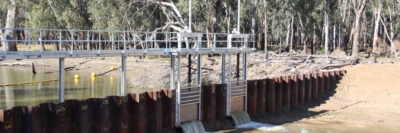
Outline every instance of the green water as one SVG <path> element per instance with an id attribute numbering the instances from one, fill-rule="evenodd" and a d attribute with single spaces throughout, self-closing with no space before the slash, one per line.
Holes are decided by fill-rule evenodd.
<path id="1" fill-rule="evenodd" d="M 57 103 L 58 99 L 58 81 L 48 82 L 42 82 L 31 84 L 23 84 L 11 86 L 1 86 L 7 84 L 14 84 L 18 83 L 39 81 L 48 80 L 58 79 L 58 72 L 50 73 L 42 73 L 32 74 L 31 70 L 23 68 L 4 67 L 0 67 L 0 105 L 0 109 L 9 109 L 16 106 L 35 106 L 41 104 L 39 103 L 52 102 Z M 77 100 L 92 98 L 103 98 L 107 96 L 114 95 L 119 95 L 120 93 L 121 84 L 120 77 L 101 76 L 93 77 L 80 75 L 80 79 L 74 79 L 75 73 L 65 72 L 65 100 L 72 99 L 79 99 Z M 125 92 L 131 92 L 128 88 Z"/>

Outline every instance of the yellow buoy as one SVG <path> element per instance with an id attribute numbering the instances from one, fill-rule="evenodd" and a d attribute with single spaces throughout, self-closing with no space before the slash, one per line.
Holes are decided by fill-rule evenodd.
<path id="1" fill-rule="evenodd" d="M 92 77 L 96 77 L 96 73 L 92 73 L 91 76 Z"/>
<path id="2" fill-rule="evenodd" d="M 116 69 L 112 66 L 110 68 L 111 71 Z"/>
<path id="3" fill-rule="evenodd" d="M 75 79 L 79 79 L 80 78 L 78 74 L 76 74 L 75 77 Z"/>

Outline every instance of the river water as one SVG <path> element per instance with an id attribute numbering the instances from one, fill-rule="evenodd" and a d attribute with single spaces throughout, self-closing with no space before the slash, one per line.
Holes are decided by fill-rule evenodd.
<path id="1" fill-rule="evenodd" d="M 33 74 L 31 70 L 23 68 L 4 67 L 0 67 L 0 105 L 0 109 L 9 109 L 16 106 L 36 106 L 40 104 L 40 103 L 51 102 L 57 103 L 58 99 L 58 81 L 46 82 L 41 81 L 47 80 L 51 80 L 58 79 L 58 72 L 50 73 L 41 73 Z M 75 73 L 65 72 L 65 100 L 72 99 L 79 99 L 77 100 L 92 98 L 103 98 L 107 96 L 114 95 L 119 95 L 121 86 L 120 77 L 100 76 L 95 77 L 80 75 L 79 79 L 74 79 Z M 1 86 L 7 84 L 19 84 L 17 85 L 5 86 L 1 87 Z M 130 90 L 125 90 L 128 92 Z"/>

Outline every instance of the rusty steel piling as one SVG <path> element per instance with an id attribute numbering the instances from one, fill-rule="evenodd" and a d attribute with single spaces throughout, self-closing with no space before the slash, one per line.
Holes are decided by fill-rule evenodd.
<path id="1" fill-rule="evenodd" d="M 202 86 L 202 118 L 204 126 L 210 127 L 213 128 L 216 126 L 216 102 L 217 104 L 216 97 L 216 86 L 214 85 L 205 85 L 207 86 Z"/>
<path id="2" fill-rule="evenodd" d="M 266 106 L 268 113 L 274 113 L 275 111 L 275 104 L 276 96 L 275 89 L 276 91 L 275 86 L 276 86 L 275 83 L 274 79 L 267 78 L 266 80 L 267 84 L 266 83 L 267 88 L 267 92 L 266 96 L 267 94 L 266 103 L 267 105 Z"/>
<path id="3" fill-rule="evenodd" d="M 265 114 L 266 110 L 266 107 L 268 107 L 267 100 L 265 99 L 268 99 L 267 91 L 266 86 L 267 88 L 266 79 L 259 79 L 261 80 L 256 80 L 257 92 L 257 96 L 256 94 L 257 99 L 256 102 L 257 100 L 256 109 L 257 110 L 256 113 L 259 114 Z"/>

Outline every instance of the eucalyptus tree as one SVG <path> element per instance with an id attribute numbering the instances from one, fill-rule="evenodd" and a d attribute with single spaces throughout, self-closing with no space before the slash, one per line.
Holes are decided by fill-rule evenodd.
<path id="1" fill-rule="evenodd" d="M 4 39 L 9 39 L 14 40 L 17 38 L 16 31 L 17 30 L 9 30 L 9 28 L 16 28 L 16 27 L 18 24 L 17 15 L 18 17 L 19 9 L 19 1 L 17 0 L 11 0 L 7 1 L 9 2 L 7 9 L 6 22 L 5 26 L 6 30 L 3 32 L 2 37 Z M 4 42 L 6 43 L 2 45 L 8 46 L 7 47 L 6 51 L 17 51 L 17 46 L 16 42 Z"/>
<path id="2" fill-rule="evenodd" d="M 368 0 L 352 0 L 352 2 L 351 3 L 355 14 L 354 27 L 354 35 L 352 51 L 352 56 L 358 56 L 360 42 L 361 18 L 364 12 L 366 6 L 368 2 Z"/>
<path id="3" fill-rule="evenodd" d="M 392 23 L 399 19 L 399 9 L 395 7 L 399 7 L 400 3 L 400 1 L 388 0 L 386 1 L 382 1 L 384 7 L 388 7 L 383 10 L 383 14 L 379 16 L 380 20 L 381 24 L 382 22 L 384 32 L 385 32 L 387 40 L 390 42 L 391 55 L 393 58 L 393 54 L 397 59 L 397 53 L 396 48 L 393 42 L 393 41 L 398 34 L 399 30 L 399 26 L 398 24 L 394 24 Z M 387 20 L 388 22 L 384 23 L 386 22 L 383 20 Z"/>

